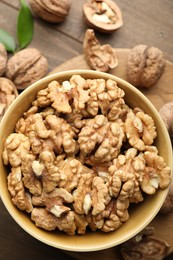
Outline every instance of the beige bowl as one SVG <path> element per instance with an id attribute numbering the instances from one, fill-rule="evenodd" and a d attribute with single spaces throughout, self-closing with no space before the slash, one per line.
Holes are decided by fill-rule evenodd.
<path id="1" fill-rule="evenodd" d="M 85 235 L 70 236 L 59 232 L 49 232 L 36 227 L 35 225 L 26 214 L 16 208 L 13 204 L 7 188 L 7 176 L 8 172 L 2 161 L 2 156 L 0 156 L 0 192 L 2 200 L 9 213 L 22 228 L 31 235 L 42 242 L 57 248 L 73 251 L 93 251 L 100 250 L 112 247 L 124 242 L 134 236 L 150 223 L 156 215 L 161 207 L 164 201 L 168 191 L 168 189 L 164 190 L 159 190 L 155 195 L 147 197 L 144 202 L 140 203 L 130 211 L 130 217 L 128 221 L 121 226 L 118 230 L 109 233 L 95 232 L 88 233 Z M 0 155 L 2 155 L 3 145 L 8 135 L 13 132 L 16 122 L 30 106 L 38 91 L 46 87 L 48 83 L 54 80 L 62 81 L 67 80 L 74 74 L 79 74 L 85 78 L 102 78 L 107 79 L 109 78 L 117 81 L 119 85 L 125 92 L 125 99 L 127 104 L 132 107 L 139 106 L 147 113 L 153 117 L 157 128 L 158 136 L 156 142 L 160 155 L 163 156 L 167 164 L 172 168 L 172 148 L 168 134 L 163 122 L 154 106 L 150 102 L 144 95 L 130 84 L 121 79 L 109 74 L 87 70 L 80 70 L 76 71 L 67 71 L 60 73 L 54 74 L 44 78 L 33 84 L 20 94 L 12 104 L 4 116 L 0 126 L 0 136 L 1 140 L 0 145 Z"/>

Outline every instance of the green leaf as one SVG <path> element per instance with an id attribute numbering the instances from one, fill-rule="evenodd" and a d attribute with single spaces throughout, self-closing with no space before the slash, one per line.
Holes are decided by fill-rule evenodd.
<path id="1" fill-rule="evenodd" d="M 33 36 L 34 28 L 34 24 L 32 14 L 30 10 L 25 1 L 26 0 L 20 0 L 21 4 L 21 8 L 19 11 L 17 25 L 17 36 L 19 45 L 19 49 L 22 49 L 26 47 L 31 41 Z"/>
<path id="2" fill-rule="evenodd" d="M 10 52 L 14 52 L 16 47 L 16 45 L 14 39 L 9 33 L 2 29 L 0 29 L 0 43 L 1 43 L 5 46 L 6 50 Z"/>

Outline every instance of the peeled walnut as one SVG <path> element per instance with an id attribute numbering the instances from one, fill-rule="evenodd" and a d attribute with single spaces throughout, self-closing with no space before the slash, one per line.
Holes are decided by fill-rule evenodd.
<path id="1" fill-rule="evenodd" d="M 6 78 L 2 77 L 0 77 L 0 120 L 1 120 L 4 114 L 9 106 L 14 100 L 18 95 L 18 92 L 15 86 L 12 82 L 12 81 Z"/>
<path id="2" fill-rule="evenodd" d="M 7 58 L 7 53 L 5 48 L 3 44 L 0 43 L 0 76 L 4 74 L 6 68 Z"/>
<path id="3" fill-rule="evenodd" d="M 163 189 L 165 189 L 165 187 L 168 187 L 171 181 L 171 177 L 170 173 L 171 173 L 170 167 L 167 166 L 164 160 L 165 159 L 154 152 L 145 151 L 147 152 L 144 152 L 144 158 L 146 162 L 146 167 L 144 171 L 144 175 L 141 181 L 141 188 L 145 193 L 150 194 L 154 194 L 158 188 Z"/>
<path id="4" fill-rule="evenodd" d="M 121 245 L 121 254 L 124 260 L 161 260 L 168 255 L 169 246 L 166 241 L 157 238 L 153 236 L 154 232 L 154 228 L 150 227 L 147 227 L 131 239 Z"/>
<path id="5" fill-rule="evenodd" d="M 6 70 L 6 77 L 10 79 L 11 79 L 18 89 L 24 89 L 36 81 L 40 79 L 46 75 L 48 70 L 48 63 L 46 58 L 42 55 L 38 49 L 34 48 L 27 48 L 25 49 L 20 51 L 15 54 L 8 60 Z"/>
<path id="6" fill-rule="evenodd" d="M 90 29 L 88 29 L 85 34 L 83 45 L 83 46 L 85 57 L 90 67 L 93 69 L 101 71 L 106 72 L 110 69 L 111 69 L 115 68 L 118 64 L 118 61 L 115 50 L 108 44 L 104 45 L 101 45 L 97 39 L 95 35 L 94 30 Z"/>
<path id="7" fill-rule="evenodd" d="M 68 203 L 72 203 L 73 201 L 73 197 L 71 193 L 70 193 L 66 190 L 62 188 L 57 188 L 50 192 L 48 193 L 44 192 L 40 195 L 42 196 L 34 196 L 32 197 L 32 201 L 33 205 L 38 206 L 46 206 L 46 209 L 58 218 L 62 217 L 65 214 L 71 210 L 67 205 L 68 205 Z M 64 205 L 65 203 L 66 205 Z"/>
<path id="8" fill-rule="evenodd" d="M 109 176 L 109 191 L 110 195 L 114 197 L 118 197 L 118 200 L 123 201 L 125 201 L 129 199 L 129 202 L 133 203 L 137 203 L 143 201 L 143 196 L 140 187 L 139 179 L 142 178 L 142 175 L 145 168 L 145 162 L 141 155 L 137 155 L 137 149 L 133 148 L 129 148 L 125 153 L 125 155 L 120 154 L 117 158 L 113 160 L 113 164 L 108 168 Z"/>
<path id="9" fill-rule="evenodd" d="M 107 162 L 111 161 L 112 159 L 116 158 L 120 151 L 123 142 L 124 136 L 123 128 L 117 123 L 113 122 L 108 122 L 107 118 L 105 116 L 101 115 L 97 115 L 95 118 L 91 119 L 87 125 L 83 127 L 81 131 L 78 136 L 78 142 L 80 147 L 81 155 L 83 154 L 87 155 L 85 161 L 87 164 L 91 165 L 95 165 L 96 163 Z M 90 140 L 90 142 L 87 141 Z"/>
<path id="10" fill-rule="evenodd" d="M 143 151 L 144 150 L 146 145 L 151 145 L 154 141 L 157 135 L 156 130 L 153 119 L 147 114 L 142 111 L 140 111 L 135 114 L 134 111 L 130 110 L 127 115 L 125 122 L 125 132 L 131 146 L 135 147 L 136 148 L 141 151 Z"/>
<path id="11" fill-rule="evenodd" d="M 162 51 L 155 47 L 150 47 L 146 45 L 140 45 L 135 46 L 132 50 L 131 50 L 128 58 L 127 67 L 127 74 L 129 82 L 133 84 L 134 86 L 139 87 L 143 87 L 147 88 L 157 83 L 158 79 L 159 80 L 163 73 L 165 68 L 166 62 L 164 57 Z"/>
<path id="12" fill-rule="evenodd" d="M 89 173 L 83 174 L 81 175 L 79 180 L 78 183 L 77 188 L 73 191 L 73 195 L 74 201 L 73 205 L 75 212 L 76 212 L 81 215 L 82 214 L 88 214 L 89 210 L 90 211 L 92 204 L 91 193 L 92 183 L 94 176 L 94 174 L 87 172 Z"/>
<path id="13" fill-rule="evenodd" d="M 119 88 L 116 82 L 110 79 L 106 81 L 102 79 L 98 79 L 94 80 L 88 79 L 87 82 L 89 89 L 90 100 L 87 103 L 87 110 L 92 116 L 96 116 L 100 109 L 102 114 L 106 116 L 110 121 L 119 121 L 123 119 L 127 113 L 129 108 L 128 107 L 125 103 L 123 98 L 125 94 L 123 90 Z"/>
<path id="14" fill-rule="evenodd" d="M 33 12 L 39 17 L 48 22 L 53 23 L 58 23 L 63 21 L 67 15 L 69 11 L 71 4 L 71 0 L 30 0 L 30 6 Z"/>
<path id="15" fill-rule="evenodd" d="M 104 218 L 104 222 L 102 227 L 102 231 L 107 232 L 113 231 L 119 228 L 122 224 L 121 218 L 119 217 L 117 213 L 118 213 L 117 204 L 116 200 L 112 199 L 108 204 L 105 209 L 102 213 L 102 214 Z"/>
<path id="16" fill-rule="evenodd" d="M 76 159 L 70 157 L 65 160 L 60 160 L 59 164 L 58 165 L 58 169 L 60 173 L 61 176 L 63 176 L 62 180 L 59 183 L 59 187 L 63 188 L 70 192 L 71 192 L 75 189 L 76 189 L 79 184 L 79 179 L 81 178 L 81 174 L 83 176 L 87 174 L 89 175 L 93 173 L 92 169 L 90 169 L 82 164 L 81 162 Z M 84 192 L 83 188 L 82 191 Z M 86 186 L 86 183 L 85 184 Z M 80 198 L 81 200 L 81 197 Z"/>
<path id="17" fill-rule="evenodd" d="M 21 168 L 19 167 L 12 167 L 11 171 L 7 178 L 8 180 L 8 189 L 12 197 L 12 200 L 13 202 L 20 210 L 28 212 L 31 212 L 33 208 L 32 205 L 31 199 L 31 195 L 27 192 L 26 191 L 22 181 L 22 175 Z"/>
<path id="18" fill-rule="evenodd" d="M 13 133 L 9 135 L 5 142 L 4 146 L 4 150 L 2 155 L 4 162 L 5 165 L 11 164 L 11 166 L 16 167 L 20 166 L 22 162 L 24 156 L 28 153 L 30 149 L 30 145 L 29 138 L 26 136 L 22 134 Z"/>
<path id="19" fill-rule="evenodd" d="M 65 232 L 70 235 L 74 235 L 75 233 L 76 227 L 74 223 L 74 212 L 70 211 L 64 216 L 60 218 L 57 218 L 56 216 L 45 209 L 43 208 L 34 208 L 31 213 L 31 218 L 35 223 L 37 227 L 40 227 L 46 230 L 53 230 L 57 228 L 60 230 Z"/>
<path id="20" fill-rule="evenodd" d="M 89 0 L 88 3 L 83 4 L 83 11 L 85 19 L 89 26 L 99 31 L 109 33 L 121 27 L 123 24 L 122 16 L 120 8 L 114 2 L 110 0 Z"/>

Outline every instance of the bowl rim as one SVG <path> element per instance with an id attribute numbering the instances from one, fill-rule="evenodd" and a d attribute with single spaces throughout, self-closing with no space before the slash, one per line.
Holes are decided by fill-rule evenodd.
<path id="1" fill-rule="evenodd" d="M 172 156 L 172 147 L 169 135 L 165 125 L 158 112 L 154 105 L 151 102 L 143 93 L 127 81 L 116 76 L 111 74 L 90 70 L 68 70 L 65 71 L 54 73 L 43 78 L 32 84 L 23 91 L 13 102 L 9 107 L 2 119 L 0 125 L 0 137 L 4 126 L 8 120 L 8 116 L 12 113 L 17 103 L 21 101 L 24 97 L 28 96 L 33 90 L 40 86 L 44 83 L 42 89 L 44 89 L 47 84 L 53 80 L 60 78 L 69 78 L 73 75 L 80 75 L 84 77 L 89 78 L 90 75 L 93 78 L 98 78 L 112 79 L 116 81 L 119 85 L 124 85 L 128 88 L 132 89 L 136 94 L 140 96 L 153 112 L 157 115 L 157 119 L 161 125 L 165 132 L 165 138 L 167 139 L 168 149 L 170 153 L 170 159 Z M 133 234 L 121 238 L 118 242 L 114 241 L 109 241 L 107 244 L 106 241 L 102 242 L 99 246 L 91 246 L 91 248 L 86 247 L 86 248 L 79 247 L 76 244 L 76 247 L 67 245 L 53 243 L 52 241 L 49 241 L 45 238 L 35 232 L 31 229 L 25 225 L 25 223 L 14 214 L 14 210 L 9 201 L 6 201 L 5 194 L 2 188 L 2 184 L 0 181 L 0 195 L 1 199 L 7 210 L 16 222 L 28 233 L 35 238 L 44 243 L 57 248 L 69 251 L 84 252 L 97 251 L 110 248 L 114 246 L 118 245 L 126 241 L 134 236 L 138 233 L 151 222 L 156 215 L 160 209 L 166 197 L 168 192 L 168 188 L 162 192 L 161 200 L 158 202 L 157 207 L 153 213 L 152 211 L 152 215 L 147 218 L 140 227 L 136 228 Z M 172 174 L 172 164 L 170 164 L 171 170 L 171 176 Z"/>

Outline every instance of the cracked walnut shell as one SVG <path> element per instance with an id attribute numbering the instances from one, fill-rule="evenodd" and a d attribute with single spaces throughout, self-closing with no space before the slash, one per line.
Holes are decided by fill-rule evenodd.
<path id="1" fill-rule="evenodd" d="M 94 30 L 90 29 L 88 29 L 85 34 L 83 45 L 83 46 L 85 57 L 87 61 L 91 68 L 96 70 L 106 72 L 110 69 L 111 69 L 115 68 L 118 64 L 118 61 L 115 50 L 108 44 L 104 45 L 101 45 L 97 39 L 95 35 Z"/>
<path id="2" fill-rule="evenodd" d="M 83 11 L 86 22 L 90 27 L 97 30 L 105 33 L 109 33 L 114 31 L 119 28 L 123 25 L 122 15 L 120 9 L 114 1 L 110 0 L 90 0 L 86 3 L 84 3 L 83 7 Z"/>
<path id="3" fill-rule="evenodd" d="M 46 21 L 52 23 L 58 23 L 63 21 L 67 15 L 70 9 L 71 5 L 71 0 L 30 0 L 30 6 L 35 15 L 36 15 Z"/>
<path id="4" fill-rule="evenodd" d="M 18 89 L 24 89 L 36 81 L 40 79 L 45 76 L 46 76 L 48 69 L 48 63 L 46 58 L 42 55 L 38 49 L 34 48 L 27 48 L 25 49 L 20 51 L 15 54 L 8 60 L 6 70 L 6 77 L 13 81 L 13 82 L 17 88 Z"/>
<path id="5" fill-rule="evenodd" d="M 166 61 L 163 54 L 161 50 L 155 47 L 150 47 L 146 45 L 141 44 L 134 47 L 130 52 L 127 63 L 127 76 L 130 83 L 137 87 L 143 87 L 148 88 L 156 84 L 162 75 L 164 71 L 166 63 Z"/>

